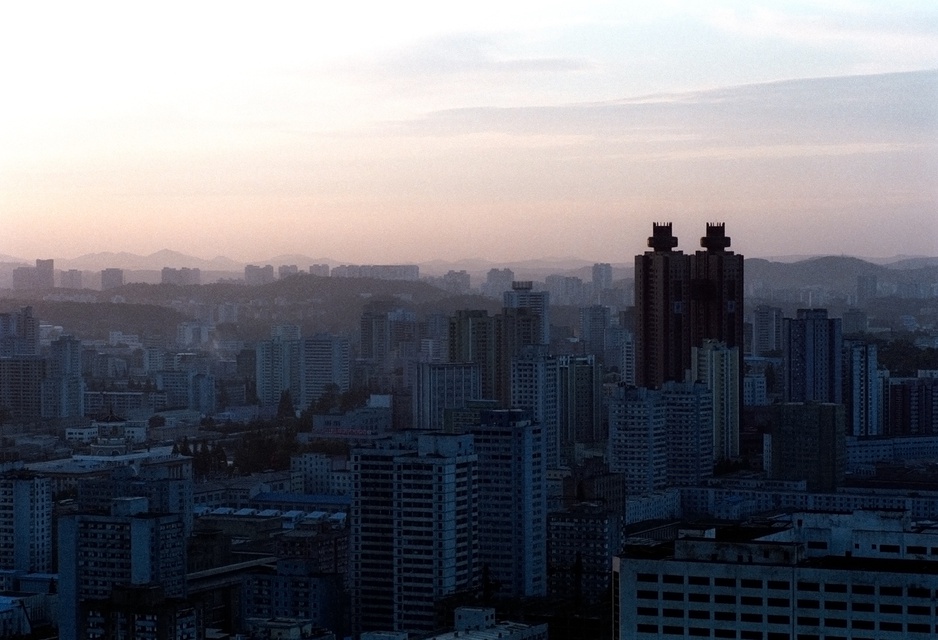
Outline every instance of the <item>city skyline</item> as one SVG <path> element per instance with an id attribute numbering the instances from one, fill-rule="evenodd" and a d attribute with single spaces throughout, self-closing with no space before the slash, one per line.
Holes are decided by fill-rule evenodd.
<path id="1" fill-rule="evenodd" d="M 695 246 L 704 222 L 724 221 L 745 244 L 733 248 L 750 257 L 843 253 L 860 256 L 938 255 L 938 190 L 933 171 L 938 154 L 938 9 L 922 1 L 891 6 L 790 3 L 770 8 L 721 1 L 700 9 L 678 1 L 654 8 L 597 4 L 486 3 L 450 8 L 412 3 L 390 7 L 363 3 L 324 10 L 286 2 L 260 12 L 241 5 L 160 5 L 160 11 L 97 5 L 46 12 L 26 6 L 11 11 L 0 49 L 0 81 L 10 99 L 0 106 L 0 212 L 7 228 L 0 255 L 63 258 L 110 250 L 148 254 L 167 248 L 206 258 L 222 255 L 246 262 L 280 254 L 306 254 L 365 264 L 478 258 L 498 262 L 560 256 L 623 264 L 645 248 L 648 219 L 673 221 L 682 246 Z"/>

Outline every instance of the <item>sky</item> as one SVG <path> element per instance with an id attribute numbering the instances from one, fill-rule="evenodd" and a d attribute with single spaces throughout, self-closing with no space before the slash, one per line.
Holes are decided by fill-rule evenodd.
<path id="1" fill-rule="evenodd" d="M 204 258 L 222 255 L 245 262 L 291 253 L 360 264 L 477 258 L 506 261 L 560 256 L 625 264 L 643 250 L 653 222 L 671 221 L 684 251 L 695 250 L 707 222 L 725 222 L 735 250 L 748 256 L 821 254 L 938 256 L 938 2 L 917 2 L 578 2 L 479 0 L 472 3 L 410 2 L 10 3 L 0 24 L 0 256 L 70 258 L 101 251 L 155 252 L 165 248 Z"/>

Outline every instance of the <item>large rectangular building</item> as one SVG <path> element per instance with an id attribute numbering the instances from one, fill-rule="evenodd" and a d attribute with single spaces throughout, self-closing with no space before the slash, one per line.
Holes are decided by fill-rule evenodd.
<path id="1" fill-rule="evenodd" d="M 613 564 L 613 637 L 618 640 L 680 637 L 725 638 L 752 640 L 808 640 L 842 638 L 864 640 L 900 638 L 923 639 L 936 637 L 935 597 L 938 593 L 938 531 L 929 525 L 917 525 L 900 512 L 861 512 L 854 514 L 796 513 L 750 526 L 698 530 L 666 542 L 631 538 Z"/>

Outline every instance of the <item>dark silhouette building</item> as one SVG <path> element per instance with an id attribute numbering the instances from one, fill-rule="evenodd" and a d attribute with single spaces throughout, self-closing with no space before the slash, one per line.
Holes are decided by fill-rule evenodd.
<path id="1" fill-rule="evenodd" d="M 689 256 L 676 249 L 679 240 L 673 235 L 671 223 L 656 224 L 647 245 L 652 249 L 635 258 L 636 385 L 659 389 L 665 381 L 683 381 L 685 373 L 691 366 L 691 348 L 708 339 L 720 341 L 731 347 L 739 347 L 740 359 L 743 352 L 743 305 L 744 281 L 743 256 L 727 250 L 732 240 L 725 234 L 724 223 L 708 224 L 700 245 L 705 249 Z"/>

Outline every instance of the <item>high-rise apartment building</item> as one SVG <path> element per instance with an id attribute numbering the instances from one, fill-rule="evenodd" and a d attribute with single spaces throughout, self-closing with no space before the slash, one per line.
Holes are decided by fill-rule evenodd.
<path id="1" fill-rule="evenodd" d="M 296 404 L 299 409 L 305 409 L 321 397 L 327 387 L 334 386 L 338 392 L 347 392 L 350 387 L 350 344 L 346 337 L 322 333 L 301 340 L 301 392 Z"/>
<path id="2" fill-rule="evenodd" d="M 246 265 L 244 271 L 244 280 L 246 285 L 253 286 L 268 284 L 275 281 L 274 273 L 274 269 L 272 265 L 259 266 L 255 265 Z"/>
<path id="3" fill-rule="evenodd" d="M 542 426 L 530 420 L 527 412 L 516 410 L 481 411 L 480 423 L 467 429 L 475 438 L 475 452 L 478 457 L 480 556 L 481 563 L 488 568 L 488 578 L 498 585 L 496 597 L 513 598 L 542 597 L 547 593 L 546 531 L 547 506 L 547 485 L 546 445 Z"/>
<path id="4" fill-rule="evenodd" d="M 30 572 L 49 572 L 52 568 L 53 553 L 52 536 L 52 514 L 53 508 L 51 480 L 31 472 L 17 471 L 0 475 L 0 569 Z"/>
<path id="5" fill-rule="evenodd" d="M 669 486 L 693 485 L 702 482 L 713 475 L 713 436 L 712 395 L 706 385 L 699 383 L 683 383 L 668 381 L 659 390 L 619 387 L 609 402 L 608 460 L 610 472 L 623 474 L 626 492 L 630 495 L 654 492 Z"/>
<path id="6" fill-rule="evenodd" d="M 277 406 L 284 391 L 289 391 L 294 404 L 301 398 L 301 340 L 275 339 L 258 342 L 255 348 L 256 354 L 256 392 L 262 406 Z"/>
<path id="7" fill-rule="evenodd" d="M 0 313 L 0 357 L 17 356 L 31 356 L 38 355 L 39 341 L 39 319 L 33 316 L 32 307 L 26 306 L 17 311 L 5 313 Z"/>
<path id="8" fill-rule="evenodd" d="M 705 384 L 713 396 L 713 454 L 716 461 L 737 459 L 739 455 L 740 409 L 741 405 L 740 393 L 741 389 L 738 348 L 728 348 L 725 344 L 712 340 L 704 340 L 700 346 L 692 348 L 692 378 Z"/>
<path id="9" fill-rule="evenodd" d="M 84 395 L 85 387 L 82 375 L 82 345 L 80 341 L 70 336 L 62 336 L 52 342 L 47 373 L 41 384 L 41 413 L 43 418 L 79 418 L 84 416 Z"/>
<path id="10" fill-rule="evenodd" d="M 533 421 L 541 426 L 546 440 L 547 467 L 553 469 L 563 465 L 563 444 L 560 428 L 558 410 L 558 371 L 555 359 L 547 354 L 547 347 L 530 345 L 523 348 L 517 356 L 511 359 L 510 372 L 510 398 L 507 406 L 528 411 Z"/>
<path id="11" fill-rule="evenodd" d="M 712 394 L 705 383 L 694 382 L 682 383 L 670 381 L 664 384 L 660 392 L 661 400 L 664 406 L 667 456 L 667 485 L 672 486 L 684 486 L 700 484 L 712 476 L 714 463 L 713 446 L 714 424 Z"/>
<path id="12" fill-rule="evenodd" d="M 564 458 L 569 462 L 573 463 L 575 443 L 595 444 L 604 441 L 602 413 L 602 387 L 603 369 L 598 359 L 592 355 L 584 356 L 559 356 L 555 358 L 557 370 L 557 411 L 561 450 Z"/>
<path id="13" fill-rule="evenodd" d="M 197 285 L 201 284 L 201 274 L 199 268 L 185 268 L 187 267 L 178 268 L 164 267 L 161 271 L 161 283 L 182 286 Z"/>
<path id="14" fill-rule="evenodd" d="M 35 263 L 36 279 L 37 288 L 44 289 L 53 289 L 55 286 L 54 271 L 54 259 L 36 259 Z"/>
<path id="15" fill-rule="evenodd" d="M 500 269 L 493 268 L 488 271 L 485 282 L 482 283 L 481 288 L 483 295 L 493 298 L 501 298 L 504 292 L 510 288 L 514 278 L 514 273 L 510 268 Z"/>
<path id="16" fill-rule="evenodd" d="M 60 638 L 70 640 L 92 637 L 105 637 L 103 609 L 107 607 L 117 589 L 125 585 L 160 585 L 167 597 L 184 597 L 186 593 L 186 549 L 184 525 L 181 515 L 164 515 L 148 513 L 146 498 L 123 498 L 115 501 L 110 514 L 79 514 L 60 517 L 58 531 L 59 604 Z"/>
<path id="17" fill-rule="evenodd" d="M 372 447 L 352 450 L 352 462 L 354 495 L 350 521 L 352 554 L 353 618 L 359 631 L 382 630 L 425 632 L 436 628 L 435 605 L 442 597 L 479 588 L 481 573 L 479 554 L 479 506 L 477 460 L 471 435 L 425 433 L 414 436 L 408 434 L 376 443 Z"/>
<path id="18" fill-rule="evenodd" d="M 887 408 L 884 414 L 884 426 L 886 434 L 890 436 L 938 434 L 938 378 L 924 377 L 914 378 L 892 378 L 888 380 L 888 397 Z"/>
<path id="19" fill-rule="evenodd" d="M 658 392 L 643 387 L 635 388 L 620 387 L 610 401 L 609 410 L 609 471 L 623 474 L 626 491 L 629 495 L 653 492 L 667 487 L 668 445 L 667 420 L 664 403 L 660 401 Z"/>
<path id="20" fill-rule="evenodd" d="M 571 508 L 550 513 L 548 519 L 549 589 L 550 596 L 570 599 L 577 599 L 587 605 L 596 604 L 608 596 L 610 589 L 612 557 L 620 551 L 621 517 L 619 512 L 595 503 L 581 503 Z"/>
<path id="21" fill-rule="evenodd" d="M 752 323 L 753 329 L 752 355 L 763 357 L 781 354 L 782 346 L 782 335 L 783 313 L 781 308 L 765 305 L 760 305 L 754 310 Z"/>
<path id="22" fill-rule="evenodd" d="M 412 400 L 414 428 L 428 430 L 443 430 L 445 410 L 465 409 L 469 402 L 482 399 L 481 392 L 481 380 L 479 366 L 473 363 L 424 363 L 416 363 Z"/>
<path id="23" fill-rule="evenodd" d="M 883 435 L 883 398 L 884 384 L 879 375 L 876 344 L 855 340 L 846 340 L 843 347 L 843 380 L 844 384 L 843 399 L 846 409 L 846 433 L 852 436 L 865 437 Z"/>
<path id="24" fill-rule="evenodd" d="M 842 343 L 841 320 L 828 318 L 827 309 L 798 309 L 796 319 L 785 318 L 783 322 L 783 363 L 784 401 L 789 402 L 815 402 L 841 404 L 843 395 L 842 362 Z"/>

